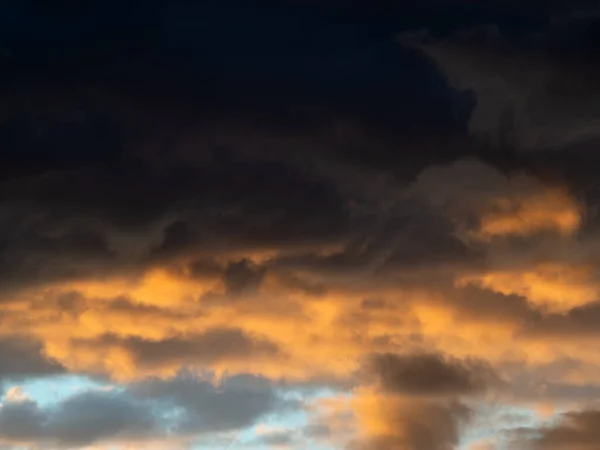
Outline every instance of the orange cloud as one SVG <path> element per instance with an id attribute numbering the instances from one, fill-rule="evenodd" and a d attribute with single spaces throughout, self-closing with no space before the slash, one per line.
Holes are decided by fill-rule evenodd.
<path id="1" fill-rule="evenodd" d="M 592 268 L 584 265 L 569 265 L 558 263 L 546 263 L 522 270 L 503 270 L 487 272 L 481 274 L 465 275 L 457 279 L 457 286 L 472 284 L 507 295 L 514 294 L 524 297 L 534 306 L 553 312 L 563 312 L 589 303 L 597 300 L 600 288 L 596 282 Z"/>
<path id="2" fill-rule="evenodd" d="M 73 372 L 107 374 L 119 381 L 138 380 L 151 375 L 167 377 L 186 364 L 214 370 L 218 374 L 254 373 L 290 382 L 342 384 L 356 381 L 353 377 L 370 354 L 441 349 L 457 358 L 481 357 L 498 367 L 525 360 L 532 367 L 550 363 L 564 353 L 600 366 L 600 360 L 589 347 L 573 349 L 571 344 L 558 344 L 528 336 L 518 336 L 519 317 L 491 321 L 464 314 L 469 302 L 458 304 L 436 285 L 404 286 L 386 278 L 369 277 L 345 284 L 343 273 L 324 291 L 317 294 L 298 289 L 281 279 L 276 271 L 268 271 L 255 291 L 229 297 L 225 281 L 217 275 L 200 277 L 167 266 L 153 268 L 139 275 L 97 281 L 62 283 L 25 291 L 3 305 L 0 320 L 7 333 L 15 329 L 42 342 L 44 354 Z M 372 384 L 352 390 L 349 397 L 329 406 L 326 423 L 332 433 L 354 427 L 371 448 L 391 442 L 415 442 L 415 426 L 433 416 L 439 426 L 455 427 L 454 414 L 466 420 L 468 413 L 459 405 L 433 403 L 429 400 L 380 393 Z M 478 274 L 458 273 L 456 296 L 461 295 L 461 288 L 470 284 L 501 293 L 523 295 L 534 306 L 557 310 L 566 310 L 593 300 L 596 294 L 592 270 L 584 266 L 555 264 L 532 265 L 528 270 L 499 270 Z M 564 375 L 556 379 L 583 384 L 597 379 L 597 375 L 590 371 L 578 379 Z M 456 439 L 453 431 L 439 439 Z M 325 283 L 329 280 L 324 274 L 320 280 Z"/>
<path id="3" fill-rule="evenodd" d="M 505 197 L 495 198 L 490 202 L 489 209 L 481 218 L 479 228 L 473 232 L 473 236 L 485 239 L 489 239 L 496 236 L 524 236 L 542 231 L 551 231 L 567 236 L 573 233 L 581 226 L 582 218 L 581 206 L 563 190 L 555 188 L 548 189 L 529 195 L 521 196 L 517 193 L 514 197 Z"/>

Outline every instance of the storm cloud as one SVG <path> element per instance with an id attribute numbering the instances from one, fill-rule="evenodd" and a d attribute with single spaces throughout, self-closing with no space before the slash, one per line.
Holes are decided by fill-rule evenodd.
<path id="1" fill-rule="evenodd" d="M 186 1 L 76 2 L 30 0 L 0 7 L 0 378 L 0 446 L 42 448 L 247 448 L 419 450 L 502 449 L 503 439 L 535 450 L 594 447 L 598 386 L 597 325 L 600 294 L 598 156 L 598 11 L 590 2 L 438 2 L 296 2 Z"/>

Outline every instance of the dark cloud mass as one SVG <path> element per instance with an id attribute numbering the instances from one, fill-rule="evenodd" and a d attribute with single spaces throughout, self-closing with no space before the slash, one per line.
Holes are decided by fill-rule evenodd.
<path id="1" fill-rule="evenodd" d="M 371 369 L 379 380 L 382 389 L 387 392 L 421 396 L 451 395 L 461 395 L 479 392 L 495 381 L 495 375 L 490 367 L 480 361 L 462 361 L 449 358 L 439 354 L 423 354 L 405 355 L 381 354 L 373 357 L 370 363 Z"/>
<path id="2" fill-rule="evenodd" d="M 600 359 L 597 346 L 600 292 L 599 171 L 600 117 L 600 3 L 589 1 L 368 1 L 180 0 L 114 1 L 27 0 L 0 3 L 0 388 L 0 448 L 49 449 L 328 448 L 357 450 L 585 450 L 597 448 Z"/>
<path id="3" fill-rule="evenodd" d="M 130 338 L 120 344 L 131 353 L 138 364 L 145 365 L 159 364 L 168 361 L 189 361 L 195 363 L 209 364 L 221 360 L 238 357 L 247 358 L 273 357 L 280 353 L 277 345 L 262 338 L 250 336 L 239 329 L 215 329 L 206 331 L 203 335 L 166 339 L 154 342 L 135 338 Z M 113 338 L 108 338 L 109 343 Z"/>
<path id="4" fill-rule="evenodd" d="M 166 405 L 184 408 L 185 412 L 174 426 L 179 431 L 186 433 L 227 431 L 251 425 L 262 416 L 268 413 L 295 407 L 295 403 L 281 398 L 272 383 L 267 379 L 253 375 L 241 374 L 224 380 L 215 386 L 210 380 L 200 378 L 192 372 L 182 371 L 172 380 L 150 379 L 144 380 L 131 386 L 131 391 L 136 397 L 147 400 L 160 402 Z"/>
<path id="5" fill-rule="evenodd" d="M 19 337 L 15 336 L 0 339 L 0 380 L 7 378 L 18 378 L 30 376 L 37 376 L 57 374 L 61 373 L 65 370 L 58 362 L 53 361 L 42 353 L 43 348 L 41 344 L 28 338 Z"/>
<path id="6" fill-rule="evenodd" d="M 519 448 L 528 448 L 540 450 L 545 450 L 564 449 L 568 448 L 586 450 L 596 448 L 599 442 L 598 427 L 600 416 L 598 410 L 583 410 L 564 414 L 555 425 L 535 430 L 523 430 L 520 434 L 525 435 L 530 434 L 530 438 L 517 439 L 515 445 Z"/>
<path id="7" fill-rule="evenodd" d="M 0 433 L 2 437 L 18 441 L 43 442 L 47 445 L 65 448 L 80 447 L 96 441 L 122 436 L 147 434 L 158 425 L 156 420 L 147 409 L 124 396 L 114 395 L 107 393 L 86 393 L 70 398 L 59 405 L 56 410 L 41 409 L 35 402 L 28 400 L 5 402 L 0 410 Z"/>
<path id="8" fill-rule="evenodd" d="M 224 273 L 226 289 L 231 294 L 255 293 L 258 289 L 265 275 L 265 269 L 263 268 L 257 267 L 247 260 L 244 260 L 233 262 L 228 265 Z"/>
<path id="9" fill-rule="evenodd" d="M 401 42 L 420 49 L 437 63 L 456 89 L 470 90 L 475 94 L 477 104 L 472 113 L 468 129 L 474 134 L 489 139 L 494 145 L 513 146 L 527 150 L 556 149 L 572 145 L 589 147 L 598 142 L 598 106 L 595 100 L 594 83 L 599 67 L 597 58 L 591 56 L 597 47 L 597 15 L 576 15 L 561 17 L 550 25 L 544 33 L 532 32 L 524 38 L 508 36 L 496 26 L 491 24 L 456 31 L 436 43 L 418 42 L 427 36 L 407 33 L 400 37 Z"/>

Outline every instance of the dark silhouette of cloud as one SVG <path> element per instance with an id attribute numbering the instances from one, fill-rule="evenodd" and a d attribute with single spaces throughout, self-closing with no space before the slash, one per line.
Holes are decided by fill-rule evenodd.
<path id="1" fill-rule="evenodd" d="M 487 387 L 498 380 L 491 367 L 481 360 L 463 361 L 439 354 L 430 354 L 408 354 L 404 355 L 390 354 L 384 354 L 374 355 L 369 362 L 369 368 L 376 376 L 383 391 L 390 393 L 420 396 L 455 396 L 481 393 Z"/>
<path id="2" fill-rule="evenodd" d="M 598 427 L 600 420 L 600 414 L 597 410 L 589 409 L 590 410 L 574 411 L 565 413 L 561 415 L 556 424 L 536 429 L 522 429 L 516 434 L 521 434 L 522 438 L 516 438 L 514 444 L 517 448 L 541 450 L 575 449 L 580 450 L 591 450 L 597 447 L 598 441 L 600 438 Z"/>
<path id="3" fill-rule="evenodd" d="M 36 342 L 30 338 L 14 335 L 10 337 L 5 337 L 0 339 L 0 380 L 8 378 L 17 379 L 35 376 L 41 376 L 64 373 L 65 369 L 61 364 L 48 358 L 43 355 L 43 347 L 40 342 Z"/>

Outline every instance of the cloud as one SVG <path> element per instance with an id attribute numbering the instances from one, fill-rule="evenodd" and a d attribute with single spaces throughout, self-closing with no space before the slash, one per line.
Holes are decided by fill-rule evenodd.
<path id="1" fill-rule="evenodd" d="M 179 338 L 175 337 L 157 341 L 151 341 L 133 337 L 121 340 L 109 336 L 101 340 L 109 344 L 113 341 L 129 352 L 132 356 L 136 364 L 153 366 L 168 362 L 179 364 L 183 361 L 193 364 L 210 365 L 216 362 L 233 358 L 248 358 L 277 357 L 280 353 L 277 345 L 263 338 L 256 338 L 238 329 L 229 329 L 223 328 L 209 330 L 199 335 Z"/>
<path id="2" fill-rule="evenodd" d="M 216 384 L 210 380 L 203 379 L 189 371 L 181 371 L 177 377 L 165 381 L 157 378 L 147 379 L 132 385 L 130 389 L 137 398 L 157 401 L 167 405 L 184 408 L 184 413 L 173 426 L 180 432 L 191 433 L 216 432 L 242 428 L 251 425 L 262 416 L 268 413 L 295 406 L 280 397 L 272 384 L 268 379 L 258 376 L 242 374 L 226 378 Z"/>
<path id="3" fill-rule="evenodd" d="M 368 449 L 387 450 L 398 448 L 409 450 L 447 450 L 455 448 L 459 444 L 461 428 L 469 420 L 471 413 L 468 407 L 459 403 L 409 403 L 387 402 L 384 407 L 385 413 L 380 433 L 353 443 L 347 448 L 351 450 L 364 450 Z"/>
<path id="4" fill-rule="evenodd" d="M 77 279 L 95 279 L 136 270 L 169 260 L 197 255 L 201 250 L 208 256 L 221 253 L 226 246 L 231 252 L 293 246 L 328 241 L 345 234 L 350 220 L 344 199 L 340 197 L 331 181 L 317 174 L 303 171 L 288 162 L 275 163 L 248 158 L 231 164 L 213 163 L 161 172 L 144 163 L 124 163 L 118 160 L 109 167 L 98 166 L 50 173 L 42 177 L 26 177 L 8 181 L 7 189 L 14 193 L 0 223 L 5 242 L 1 242 L 0 276 L 7 280 L 3 287 L 45 284 Z M 232 260 L 225 279 L 231 289 L 244 277 L 243 258 L 239 258 L 238 265 Z"/>
<path id="5" fill-rule="evenodd" d="M 328 438 L 331 434 L 331 430 L 329 426 L 324 424 L 312 424 L 306 426 L 302 431 L 304 436 L 311 438 Z"/>
<path id="6" fill-rule="evenodd" d="M 151 433 L 158 428 L 157 420 L 147 408 L 124 395 L 107 392 L 85 392 L 69 398 L 53 408 L 40 408 L 33 400 L 5 401 L 0 408 L 0 438 L 7 441 L 37 443 L 63 448 L 80 447 L 95 442 L 108 439 L 126 439 L 142 437 Z"/>
<path id="7" fill-rule="evenodd" d="M 296 406 L 282 399 L 268 380 L 251 375 L 239 375 L 218 381 L 189 371 L 181 371 L 176 376 L 166 379 L 151 378 L 129 385 L 122 389 L 84 391 L 73 395 L 57 403 L 41 406 L 29 398 L 7 398 L 0 406 L 0 440 L 13 443 L 42 445 L 46 448 L 79 448 L 95 443 L 108 443 L 121 444 L 129 442 L 170 442 L 173 446 L 182 437 L 196 438 L 206 434 L 213 434 L 241 428 L 251 425 L 265 414 Z"/>
<path id="8" fill-rule="evenodd" d="M 259 288 L 265 276 L 265 269 L 258 267 L 250 261 L 243 259 L 242 260 L 230 263 L 225 270 L 224 274 L 225 280 L 225 285 L 228 293 L 234 295 L 248 293 L 255 293 Z"/>
<path id="9" fill-rule="evenodd" d="M 414 353 L 410 354 L 383 354 L 373 355 L 366 365 L 366 370 L 375 376 L 377 383 L 359 392 L 356 399 L 356 412 L 362 419 L 362 436 L 349 445 L 348 449 L 379 449 L 384 450 L 398 448 L 413 450 L 437 449 L 441 450 L 452 449 L 458 445 L 464 428 L 473 418 L 474 412 L 464 399 L 485 394 L 486 389 L 499 386 L 499 378 L 485 361 L 469 359 L 461 360 L 434 353 Z"/>
<path id="10" fill-rule="evenodd" d="M 524 334 L 533 336 L 537 336 L 549 339 L 561 339 L 568 340 L 582 338 L 593 338 L 597 333 L 597 329 L 594 325 L 600 314 L 600 305 L 596 300 L 594 302 L 578 307 L 572 309 L 566 313 L 562 313 L 548 314 L 544 316 L 532 318 L 526 324 L 523 330 Z"/>
<path id="11" fill-rule="evenodd" d="M 468 126 L 472 134 L 496 146 L 514 147 L 527 151 L 549 150 L 595 144 L 599 138 L 598 104 L 594 82 L 600 68 L 599 61 L 593 56 L 594 40 L 593 30 L 597 23 L 597 14 L 587 15 L 572 15 L 554 22 L 542 33 L 533 33 L 517 37 L 491 24 L 456 31 L 437 40 L 426 33 L 405 33 L 400 36 L 401 44 L 418 50 L 433 60 L 455 89 L 473 91 L 477 103 L 471 115 Z"/>
<path id="12" fill-rule="evenodd" d="M 458 447 L 491 395 L 502 405 L 516 403 L 535 409 L 568 402 L 583 403 L 586 395 L 595 395 L 598 360 L 592 345 L 598 288 L 593 190 L 580 191 L 579 176 L 560 180 L 541 176 L 574 160 L 566 154 L 545 152 L 594 140 L 594 99 L 582 98 L 573 79 L 585 60 L 572 61 L 533 40 L 525 51 L 497 30 L 487 28 L 411 44 L 433 57 L 454 88 L 473 90 L 478 102 L 468 125 L 472 136 L 458 136 L 460 129 L 405 137 L 406 122 L 374 127 L 332 109 L 302 112 L 290 106 L 290 119 L 256 106 L 234 113 L 190 108 L 186 99 L 163 100 L 160 89 L 142 98 L 103 91 L 92 108 L 108 110 L 108 122 L 76 104 L 42 114 L 43 133 L 36 135 L 33 121 L 40 99 L 34 95 L 24 116 L 0 125 L 0 142 L 18 141 L 17 149 L 38 157 L 45 144 L 64 149 L 54 160 L 38 164 L 13 157 L 23 171 L 0 170 L 3 196 L 0 200 L 0 288 L 0 377 L 9 379 L 67 373 L 101 376 L 119 384 L 113 393 L 85 392 L 51 407 L 14 395 L 2 405 L 4 440 L 41 446 L 144 445 L 153 440 L 170 449 L 198 439 L 216 446 L 229 445 L 229 435 L 298 407 L 311 418 L 301 433 L 269 433 L 259 443 L 272 446 L 312 442 L 359 449 L 451 450 Z M 308 402 L 283 399 L 286 388 L 306 396 L 328 389 L 337 400 Z M 566 93 L 554 88 L 556 80 L 566 80 Z M 503 151 L 513 146 L 542 153 Z M 456 96 L 445 88 L 432 97 Z M 569 354 L 574 365 L 556 363 Z M 399 59 L 415 56 L 396 48 Z M 508 380 L 501 391 L 494 389 L 500 379 Z M 575 112 L 580 99 L 590 108 Z M 410 82 L 393 80 L 408 92 Z M 585 157 L 572 167 L 589 166 Z M 203 369 L 219 376 L 197 375 Z M 191 370 L 172 375 L 184 365 Z M 540 40 L 550 42 L 553 31 Z"/>
<path id="13" fill-rule="evenodd" d="M 9 53 L 0 48 L 4 94 L 0 108 L 0 378 L 6 390 L 14 380 L 23 387 L 8 390 L 0 408 L 0 444 L 46 448 L 184 448 L 202 444 L 225 449 L 237 435 L 239 445 L 421 450 L 454 450 L 475 441 L 487 442 L 495 424 L 509 434 L 528 420 L 534 433 L 521 441 L 541 445 L 544 436 L 591 429 L 581 412 L 563 416 L 557 424 L 538 425 L 543 411 L 582 410 L 598 393 L 598 224 L 597 159 L 590 150 L 598 142 L 597 55 L 591 44 L 595 18 L 568 16 L 536 34 L 530 23 L 541 24 L 548 5 L 481 4 L 462 14 L 465 5 L 439 8 L 433 2 L 385 7 L 385 19 L 377 8 L 314 6 L 241 9 L 151 2 L 124 10 L 113 2 L 97 2 L 90 11 L 63 6 L 71 15 L 67 22 L 50 13 L 33 20 L 33 8 L 4 8 Z M 102 377 L 113 390 L 73 392 L 65 399 L 51 403 L 56 374 Z M 392 28 L 412 28 L 425 19 L 432 31 L 403 37 L 404 48 L 388 39 Z M 501 419 L 482 425 L 494 409 L 519 409 L 518 422 Z M 20 35 L 33 24 L 48 48 L 35 50 Z M 131 20 L 139 47 L 125 46 Z M 360 27 L 334 25 L 360 13 Z M 468 28 L 484 16 L 500 25 Z M 273 426 L 265 435 L 248 435 L 266 423 Z M 375 20 L 380 38 L 369 32 Z M 235 28 L 249 40 L 229 34 Z M 202 16 L 206 27 L 191 23 Z"/>
<path id="14" fill-rule="evenodd" d="M 595 448 L 600 438 L 598 427 L 600 420 L 600 412 L 590 409 L 589 410 L 575 411 L 565 413 L 560 416 L 555 424 L 537 429 L 529 430 L 522 430 L 521 434 L 525 435 L 529 434 L 531 437 L 516 440 L 517 448 L 541 450 L 575 449 L 580 450 L 591 450 Z"/>
<path id="15" fill-rule="evenodd" d="M 452 396 L 481 393 L 484 389 L 498 381 L 492 369 L 482 361 L 461 361 L 439 354 L 408 354 L 404 355 L 390 354 L 379 354 L 372 357 L 369 366 L 370 370 L 375 374 L 383 391 L 390 393 L 419 396 Z"/>
<path id="16" fill-rule="evenodd" d="M 262 445 L 269 447 L 282 448 L 288 448 L 287 446 L 293 443 L 294 437 L 293 432 L 286 430 L 281 431 L 275 431 L 261 434 L 260 437 L 255 440 L 255 444 Z"/>
<path id="17" fill-rule="evenodd" d="M 63 373 L 65 369 L 61 364 L 47 357 L 43 353 L 43 348 L 42 344 L 27 337 L 21 337 L 14 335 L 12 336 L 0 338 L 0 380 L 8 378 L 12 379 L 16 379 L 34 376 L 39 376 Z"/>
<path id="18" fill-rule="evenodd" d="M 498 237 L 525 236 L 538 233 L 551 232 L 568 236 L 578 230 L 582 223 L 583 210 L 576 200 L 559 187 L 549 186 L 540 180 L 525 173 L 514 173 L 507 176 L 494 167 L 473 159 L 463 159 L 447 165 L 427 168 L 420 173 L 412 188 L 415 195 L 424 198 L 435 209 L 448 215 L 455 224 L 456 230 L 463 239 L 488 240 Z"/>

